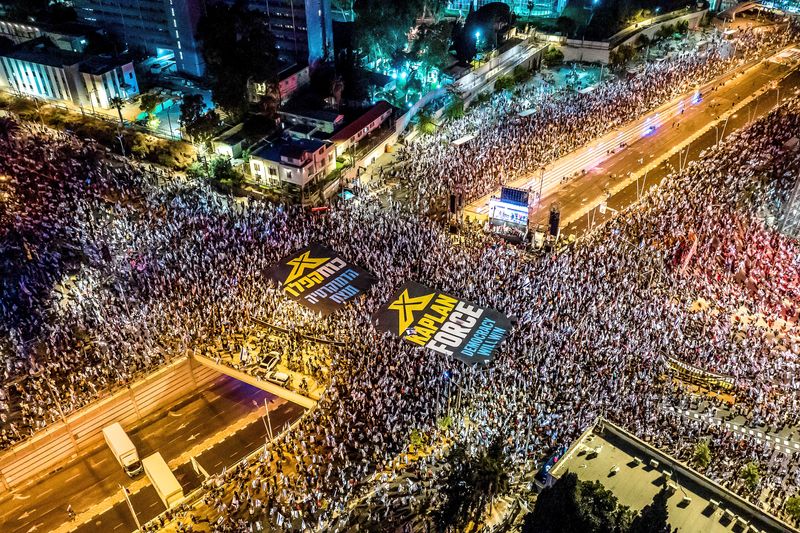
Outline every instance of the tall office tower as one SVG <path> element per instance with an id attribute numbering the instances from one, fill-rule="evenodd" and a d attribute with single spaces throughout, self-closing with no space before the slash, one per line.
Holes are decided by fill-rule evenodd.
<path id="1" fill-rule="evenodd" d="M 90 24 L 98 26 L 115 35 L 131 49 L 141 49 L 149 54 L 161 57 L 173 53 L 177 69 L 190 75 L 201 76 L 204 70 L 202 57 L 195 38 L 196 27 L 205 5 L 204 0 L 73 0 L 79 18 Z"/>
<path id="2" fill-rule="evenodd" d="M 330 0 L 248 0 L 247 8 L 267 13 L 270 31 L 274 34 L 279 55 L 281 59 L 302 64 L 307 63 L 312 64 L 317 61 L 331 58 L 333 54 L 333 38 L 331 8 Z M 225 0 L 231 3 L 235 0 Z"/>

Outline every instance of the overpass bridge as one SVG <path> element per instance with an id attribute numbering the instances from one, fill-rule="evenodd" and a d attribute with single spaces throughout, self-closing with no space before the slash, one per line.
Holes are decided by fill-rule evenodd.
<path id="1" fill-rule="evenodd" d="M 745 1 L 734 5 L 726 9 L 718 14 L 718 17 L 727 20 L 734 20 L 737 14 L 754 9 L 770 9 L 760 2 L 752 1 Z"/>
<path id="2" fill-rule="evenodd" d="M 289 390 L 267 381 L 259 379 L 254 376 L 231 367 L 217 362 L 207 357 L 195 353 L 191 356 L 196 362 L 205 367 L 212 369 L 221 374 L 223 374 L 250 385 L 293 403 L 300 405 L 305 408 L 309 409 L 316 405 L 316 401 L 311 398 Z"/>

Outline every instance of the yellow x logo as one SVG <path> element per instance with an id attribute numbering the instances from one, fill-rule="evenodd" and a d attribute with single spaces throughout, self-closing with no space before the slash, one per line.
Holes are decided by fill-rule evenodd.
<path id="1" fill-rule="evenodd" d="M 289 283 L 303 275 L 306 270 L 311 269 L 315 269 L 325 263 L 330 258 L 316 258 L 310 257 L 310 250 L 303 253 L 297 257 L 287 262 L 288 265 L 292 266 L 292 270 L 284 283 Z"/>
<path id="2" fill-rule="evenodd" d="M 388 308 L 389 309 L 398 311 L 398 316 L 399 334 L 401 337 L 414 321 L 413 312 L 424 310 L 432 299 L 434 295 L 433 293 L 412 298 L 408 293 L 408 289 L 405 289 L 398 299 L 391 303 Z"/>

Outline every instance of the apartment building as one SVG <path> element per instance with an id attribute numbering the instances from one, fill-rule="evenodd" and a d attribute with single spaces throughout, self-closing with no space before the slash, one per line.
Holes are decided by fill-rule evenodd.
<path id="1" fill-rule="evenodd" d="M 201 54 L 195 37 L 197 24 L 204 11 L 205 0 L 73 0 L 79 18 L 84 22 L 101 27 L 119 38 L 131 49 L 139 49 L 150 55 L 161 57 L 173 55 L 176 63 L 177 70 L 195 76 L 202 76 L 204 69 Z"/>

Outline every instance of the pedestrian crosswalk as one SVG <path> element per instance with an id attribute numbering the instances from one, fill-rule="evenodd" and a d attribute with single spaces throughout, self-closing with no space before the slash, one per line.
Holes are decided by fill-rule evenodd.
<path id="1" fill-rule="evenodd" d="M 788 454 L 800 453 L 800 442 L 788 439 L 776 434 L 771 434 L 758 429 L 754 429 L 734 422 L 725 421 L 720 418 L 707 413 L 700 413 L 688 410 L 676 408 L 673 406 L 668 406 L 666 410 L 671 411 L 684 418 L 691 419 L 700 420 L 710 425 L 721 426 L 728 430 L 735 432 L 743 436 L 752 438 L 762 443 L 780 450 Z"/>

